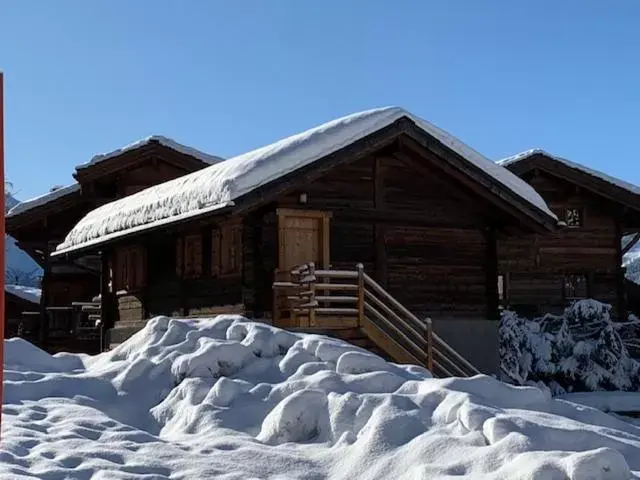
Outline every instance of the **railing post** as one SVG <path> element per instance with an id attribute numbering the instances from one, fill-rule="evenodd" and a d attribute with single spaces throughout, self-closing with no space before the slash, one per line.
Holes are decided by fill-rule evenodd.
<path id="1" fill-rule="evenodd" d="M 362 326 L 364 322 L 365 285 L 364 278 L 364 267 L 362 263 L 358 263 L 356 266 L 357 274 L 358 296 L 358 301 L 357 305 L 358 311 L 358 325 Z"/>
<path id="2" fill-rule="evenodd" d="M 317 280 L 315 277 L 315 265 L 312 261 L 309 265 L 308 274 L 312 279 L 309 285 L 310 296 L 308 301 L 310 305 L 308 318 L 309 326 L 316 326 L 315 317 L 315 308 L 314 304 L 315 300 L 315 293 Z"/>
<path id="3" fill-rule="evenodd" d="M 426 334 L 427 350 L 427 369 L 434 375 L 433 368 L 433 331 L 432 322 L 431 318 L 427 318 L 426 321 L 427 330 Z"/>

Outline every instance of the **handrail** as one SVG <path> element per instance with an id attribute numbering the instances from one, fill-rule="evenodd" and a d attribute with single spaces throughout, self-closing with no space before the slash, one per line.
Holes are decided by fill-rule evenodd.
<path id="1" fill-rule="evenodd" d="M 432 319 L 428 318 L 421 320 L 404 306 L 383 287 L 365 272 L 362 264 L 357 265 L 355 271 L 326 269 L 316 270 L 314 262 L 293 267 L 290 272 L 290 281 L 281 281 L 274 277 L 274 290 L 280 289 L 296 293 L 288 293 L 285 299 L 289 302 L 292 318 L 298 315 L 307 315 L 309 327 L 322 326 L 322 318 L 333 315 L 338 315 L 342 318 L 353 319 L 352 325 L 364 327 L 366 321 L 387 337 L 395 346 L 390 348 L 400 355 L 420 361 L 432 372 L 437 371 L 449 375 L 469 376 L 481 373 L 476 368 L 433 331 Z M 331 283 L 332 279 L 350 280 L 342 283 Z"/>

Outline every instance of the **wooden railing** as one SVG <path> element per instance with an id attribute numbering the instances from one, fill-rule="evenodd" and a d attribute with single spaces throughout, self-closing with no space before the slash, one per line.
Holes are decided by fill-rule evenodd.
<path id="1" fill-rule="evenodd" d="M 293 268 L 288 281 L 274 281 L 274 292 L 286 292 L 287 307 L 290 313 L 292 324 L 302 327 L 325 328 L 323 329 L 358 327 L 375 343 L 398 362 L 420 364 L 424 366 L 437 376 L 471 376 L 480 373 L 475 367 L 437 335 L 433 331 L 431 318 L 420 319 L 406 308 L 365 272 L 362 264 L 358 264 L 355 270 L 316 269 L 313 262 Z"/>

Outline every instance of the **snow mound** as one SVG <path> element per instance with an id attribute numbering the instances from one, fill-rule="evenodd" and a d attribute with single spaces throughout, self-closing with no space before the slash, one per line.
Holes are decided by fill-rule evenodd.
<path id="1" fill-rule="evenodd" d="M 0 478 L 23 479 L 132 479 L 258 478 L 411 479 L 462 476 L 466 478 L 617 479 L 640 476 L 640 429 L 600 411 L 553 399 L 547 392 L 534 387 L 513 387 L 490 377 L 433 379 L 425 369 L 388 363 L 361 349 L 327 337 L 292 333 L 234 316 L 220 316 L 214 319 L 152 319 L 144 329 L 113 350 L 96 356 L 61 354 L 50 356 L 21 339 L 7 341 L 3 435 L 0 450 Z"/>
<path id="2" fill-rule="evenodd" d="M 144 190 L 128 197 L 102 206 L 86 215 L 68 234 L 64 241 L 57 247 L 58 254 L 77 249 L 148 228 L 156 227 L 231 206 L 234 201 L 257 188 L 340 150 L 384 128 L 405 117 L 476 167 L 492 177 L 521 198 L 552 218 L 556 219 L 540 195 L 526 182 L 469 147 L 448 133 L 399 107 L 386 107 L 357 113 L 340 118 L 260 148 L 217 163 L 204 169 Z"/>

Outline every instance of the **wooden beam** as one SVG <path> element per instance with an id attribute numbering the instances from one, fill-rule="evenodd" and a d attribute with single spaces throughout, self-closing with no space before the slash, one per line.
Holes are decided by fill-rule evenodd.
<path id="1" fill-rule="evenodd" d="M 622 237 L 622 218 L 618 217 L 616 219 L 615 249 L 616 247 L 616 282 L 617 304 L 617 314 L 619 319 L 622 320 L 625 313 L 626 305 L 625 274 L 625 269 L 622 265 L 623 260 Z"/>
<path id="2" fill-rule="evenodd" d="M 485 231 L 486 247 L 486 257 L 485 261 L 486 283 L 487 313 L 487 318 L 491 320 L 499 320 L 499 307 L 498 278 L 498 266 L 497 241 L 496 228 L 490 227 Z"/>
<path id="3" fill-rule="evenodd" d="M 377 220 L 374 225 L 374 232 L 375 266 L 376 278 L 381 285 L 386 288 L 388 284 L 388 262 L 385 241 L 385 236 L 386 226 Z M 382 164 L 383 159 L 379 157 L 375 157 L 373 167 L 374 191 L 374 208 L 377 214 L 385 209 L 385 198 L 384 191 L 386 170 Z"/>
<path id="4" fill-rule="evenodd" d="M 621 255 L 623 256 L 631 250 L 640 240 L 640 232 L 637 232 L 629 242 L 623 249 L 622 247 Z"/>

